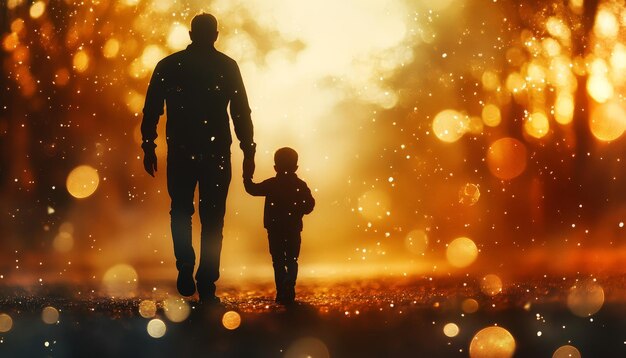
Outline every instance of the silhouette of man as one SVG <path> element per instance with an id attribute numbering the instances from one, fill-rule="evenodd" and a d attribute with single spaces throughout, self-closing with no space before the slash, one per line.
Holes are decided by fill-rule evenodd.
<path id="1" fill-rule="evenodd" d="M 171 229 L 178 272 L 177 289 L 182 296 L 192 296 L 196 291 L 196 284 L 201 302 L 218 303 L 220 299 L 215 296 L 215 283 L 218 279 L 226 199 L 231 176 L 230 148 L 232 140 L 227 109 L 229 105 L 235 132 L 244 155 L 243 166 L 243 178 L 252 178 L 255 169 L 254 158 L 256 145 L 253 140 L 253 128 L 247 96 L 237 63 L 213 47 L 218 35 L 216 18 L 209 14 L 201 14 L 192 18 L 190 36 L 192 42 L 186 49 L 165 57 L 156 66 L 148 87 L 141 126 L 145 170 L 153 177 L 158 168 L 154 141 L 157 136 L 156 129 L 159 117 L 163 112 L 165 101 L 167 110 L 166 137 L 168 149 L 167 156 L 167 187 L 171 202 Z M 199 188 L 199 210 L 201 225 L 200 263 L 194 279 L 195 253 L 192 244 L 191 218 L 194 213 L 194 194 L 197 183 Z"/>

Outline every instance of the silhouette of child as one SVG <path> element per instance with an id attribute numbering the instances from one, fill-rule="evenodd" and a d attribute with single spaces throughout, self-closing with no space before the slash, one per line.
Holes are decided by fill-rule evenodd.
<path id="1" fill-rule="evenodd" d="M 301 244 L 302 218 L 305 214 L 312 212 L 315 202 L 310 190 L 304 181 L 298 178 L 296 174 L 298 157 L 297 152 L 291 148 L 285 147 L 277 150 L 274 156 L 276 176 L 259 183 L 254 183 L 251 178 L 244 178 L 244 185 L 247 192 L 254 196 L 265 196 L 264 217 L 264 227 L 267 229 L 270 253 L 272 258 L 276 288 L 276 302 L 283 304 L 293 303 L 295 299 L 295 286 L 298 269 L 298 258 Z"/>

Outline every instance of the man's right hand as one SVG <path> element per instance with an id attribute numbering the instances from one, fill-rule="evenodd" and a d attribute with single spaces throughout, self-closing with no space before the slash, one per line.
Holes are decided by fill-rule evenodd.
<path id="1" fill-rule="evenodd" d="M 157 158 L 156 154 L 154 150 L 148 150 L 144 152 L 144 157 L 143 161 L 144 167 L 147 173 L 153 177 L 154 177 L 154 174 L 157 170 Z"/>

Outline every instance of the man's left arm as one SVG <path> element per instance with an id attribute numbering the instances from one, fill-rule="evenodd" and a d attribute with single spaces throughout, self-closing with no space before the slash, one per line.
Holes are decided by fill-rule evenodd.
<path id="1" fill-rule="evenodd" d="M 255 168 L 254 158 L 256 150 L 256 145 L 253 139 L 253 126 L 251 118 L 251 111 L 242 77 L 238 67 L 235 63 L 233 70 L 232 78 L 233 84 L 233 91 L 230 103 L 230 113 L 233 121 L 235 133 L 240 142 L 240 147 L 244 153 L 243 174 L 243 178 L 252 178 Z"/>
<path id="2" fill-rule="evenodd" d="M 144 168 L 152 177 L 157 170 L 157 158 L 155 152 L 156 145 L 154 142 L 157 137 L 157 125 L 160 117 L 164 112 L 165 92 L 163 86 L 163 71 L 164 71 L 162 62 L 158 63 L 154 71 L 149 84 L 143 110 L 143 117 L 141 125 L 142 142 L 141 146 L 144 152 Z"/>

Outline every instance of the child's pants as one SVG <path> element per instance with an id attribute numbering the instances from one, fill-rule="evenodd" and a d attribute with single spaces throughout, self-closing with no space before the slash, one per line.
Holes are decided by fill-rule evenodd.
<path id="1" fill-rule="evenodd" d="M 268 229 L 268 236 L 270 253 L 272 257 L 276 287 L 277 291 L 280 293 L 287 289 L 295 287 L 298 270 L 298 259 L 301 243 L 301 234 L 299 230 L 279 228 Z"/>

